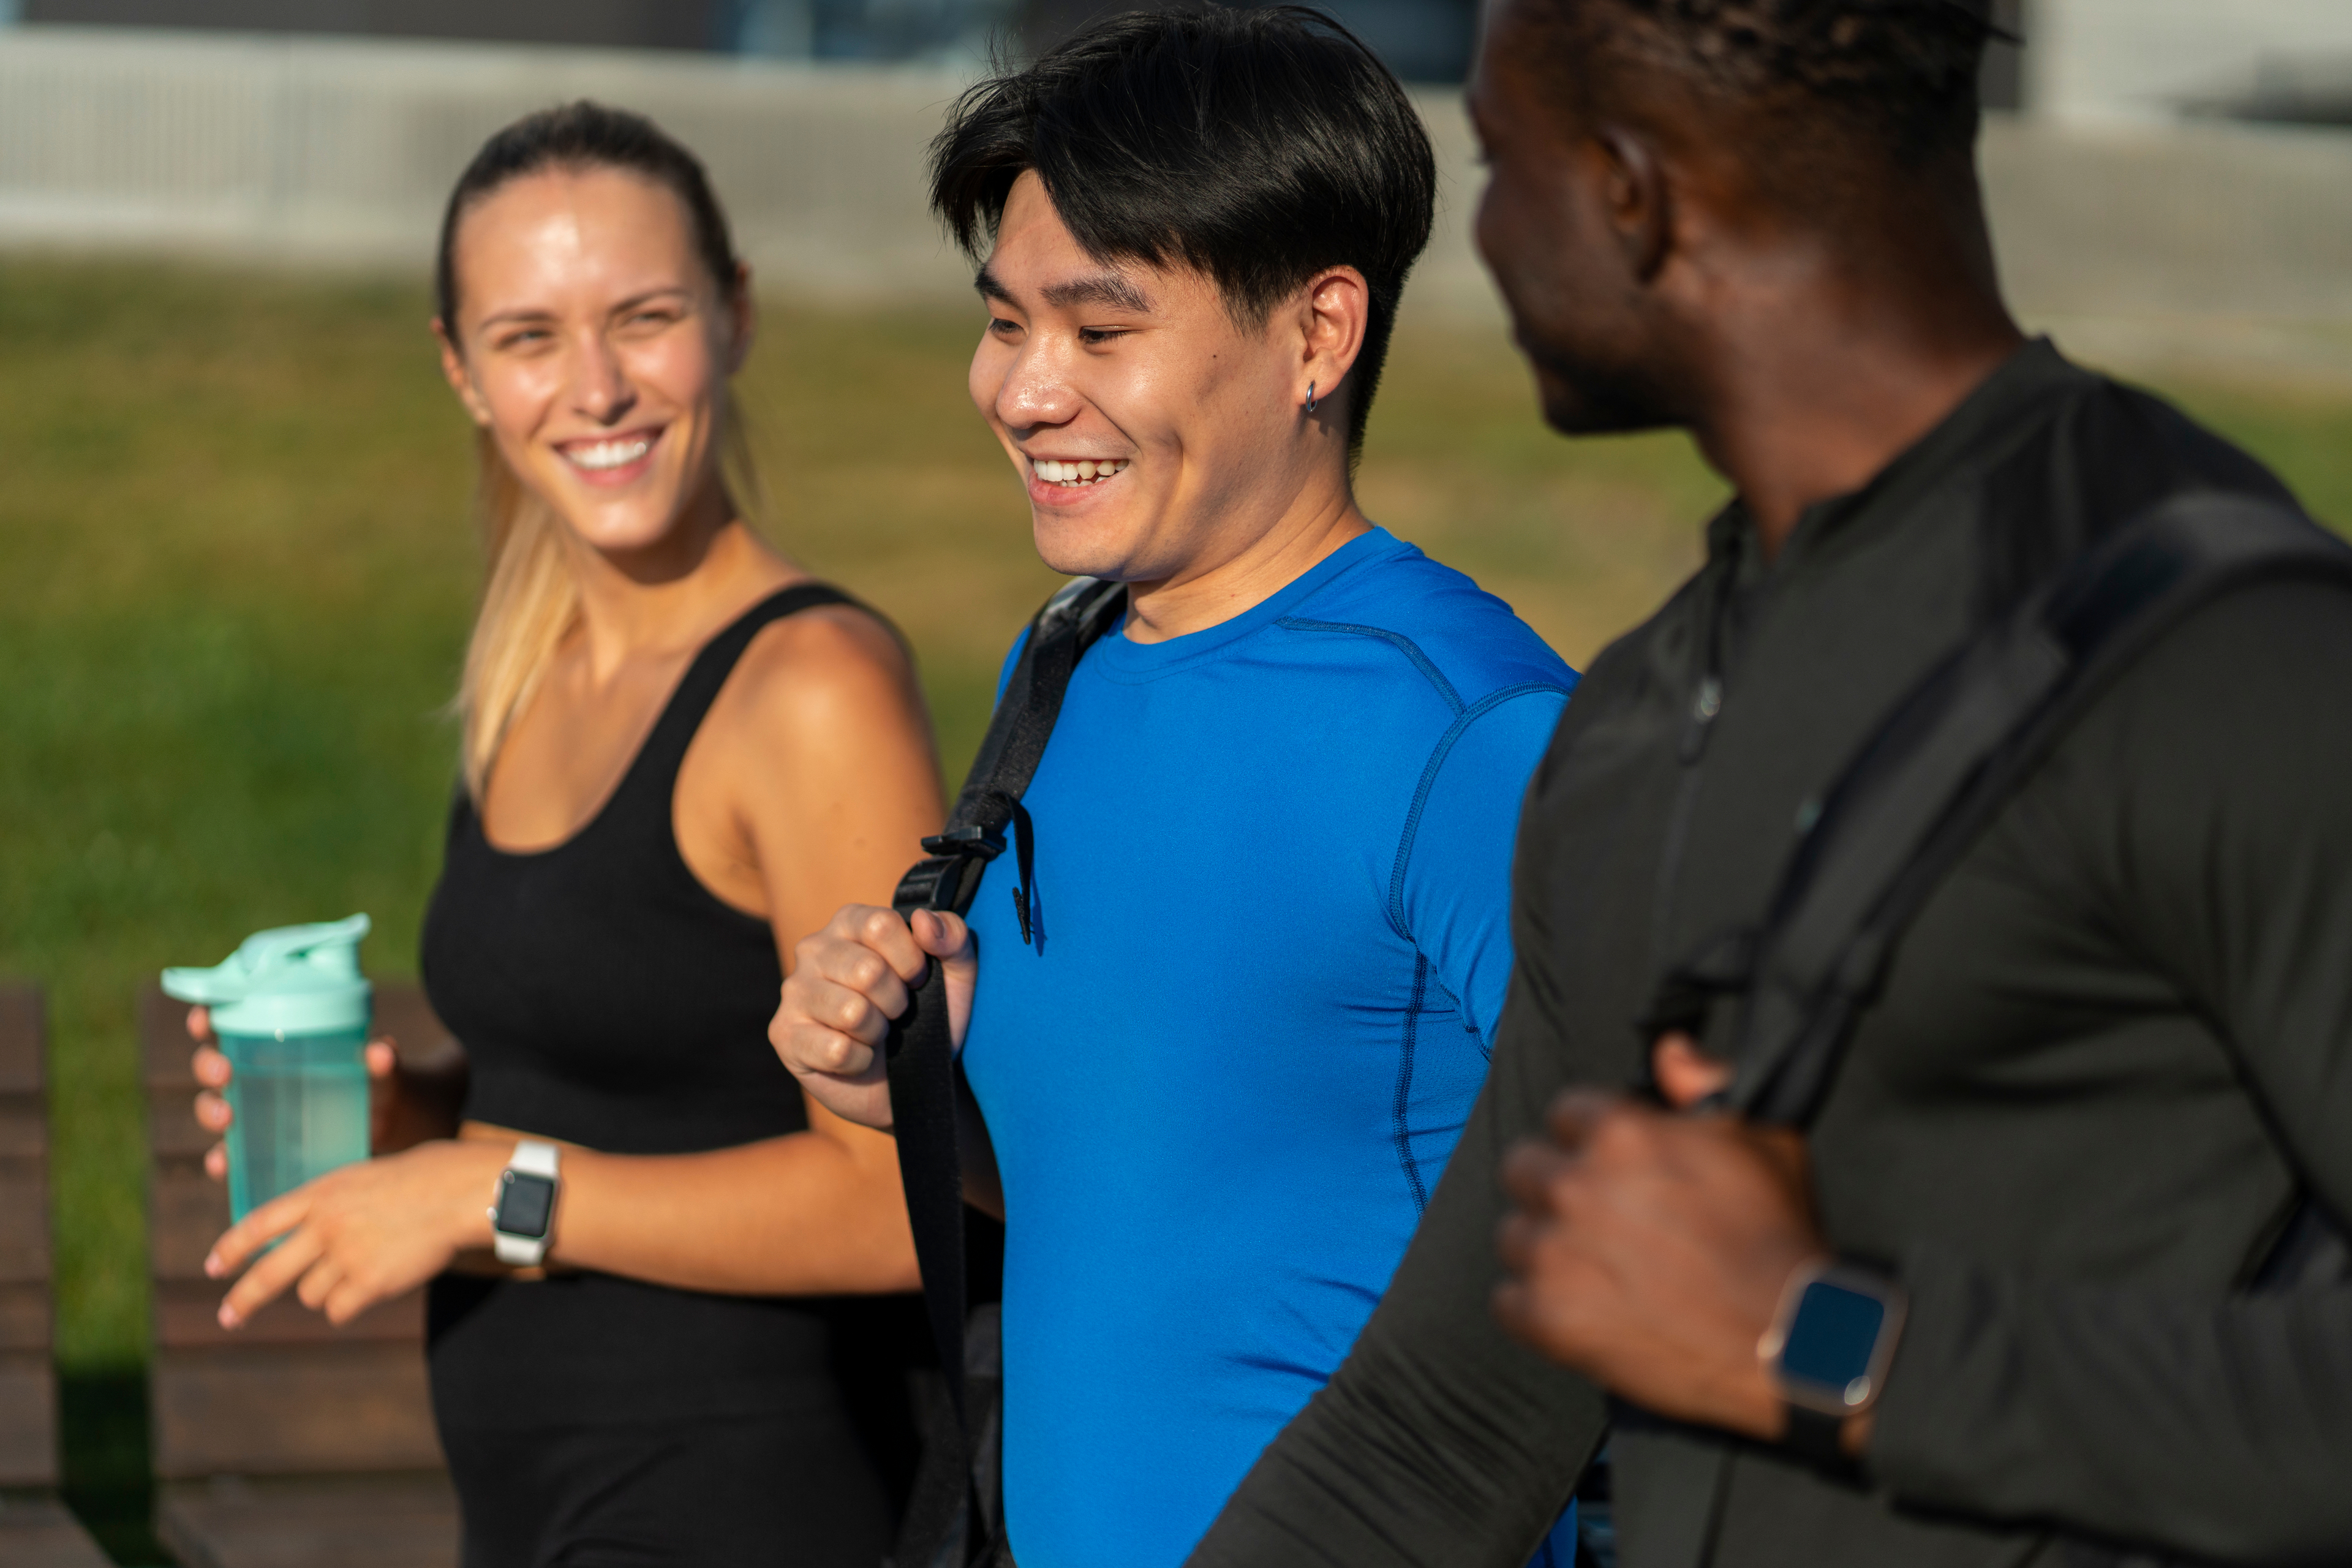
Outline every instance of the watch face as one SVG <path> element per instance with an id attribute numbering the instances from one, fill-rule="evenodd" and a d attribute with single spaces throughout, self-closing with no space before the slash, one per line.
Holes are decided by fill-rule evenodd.
<path id="1" fill-rule="evenodd" d="M 551 1178 L 508 1169 L 502 1174 L 499 1201 L 493 1224 L 496 1230 L 509 1236 L 536 1240 L 547 1236 L 556 1185 Z"/>
<path id="2" fill-rule="evenodd" d="M 1884 1299 L 1824 1279 L 1814 1279 L 1805 1289 L 1790 1321 L 1778 1363 L 1782 1376 L 1814 1385 L 1846 1405 L 1861 1406 L 1872 1394 L 1873 1358 L 1890 1308 Z"/>

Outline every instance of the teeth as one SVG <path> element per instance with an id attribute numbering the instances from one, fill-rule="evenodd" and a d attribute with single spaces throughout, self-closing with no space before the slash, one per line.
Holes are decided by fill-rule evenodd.
<path id="1" fill-rule="evenodd" d="M 1053 459 L 1032 459 L 1033 471 L 1040 481 L 1071 487 L 1076 487 L 1114 477 L 1127 467 L 1129 459 L 1084 459 L 1066 462 Z"/>
<path id="2" fill-rule="evenodd" d="M 649 451 L 653 443 L 650 437 L 638 437 L 626 440 L 599 442 L 589 446 L 567 448 L 564 454 L 568 460 L 582 468 L 595 470 L 605 470 L 625 466 L 641 458 Z"/>

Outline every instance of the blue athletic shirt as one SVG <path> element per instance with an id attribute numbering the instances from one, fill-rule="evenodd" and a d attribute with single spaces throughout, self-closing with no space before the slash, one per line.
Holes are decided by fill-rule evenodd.
<path id="1" fill-rule="evenodd" d="M 1503 603 L 1381 529 L 1351 541 L 1269 599 L 1220 626 L 1152 645 L 1106 636 L 1081 660 L 1025 802 L 1034 823 L 1035 941 L 1024 946 L 1010 855 L 992 866 L 972 910 L 982 965 L 963 1063 L 993 1140 L 1008 1214 L 1003 1304 L 1005 1507 L 1012 1548 L 1023 1568 L 1177 1568 L 1265 1445 L 1337 1369 L 1391 1277 L 1481 1085 L 1509 970 L 1508 868 L 1521 797 L 1577 676 Z"/>

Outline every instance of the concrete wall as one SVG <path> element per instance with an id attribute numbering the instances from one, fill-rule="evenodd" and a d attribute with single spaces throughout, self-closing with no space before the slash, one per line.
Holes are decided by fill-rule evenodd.
<path id="1" fill-rule="evenodd" d="M 924 145 L 961 82 L 943 73 L 574 50 L 25 27 L 0 33 L 0 245 L 125 246 L 231 258 L 425 268 L 446 192 L 481 140 L 520 112 L 587 96 L 649 113 L 704 157 L 755 265 L 777 282 L 842 289 L 963 289 L 970 272 L 947 254 L 923 211 L 919 178 Z"/>
<path id="2" fill-rule="evenodd" d="M 2168 119 L 2185 103 L 2218 100 L 2235 103 L 2254 97 L 2264 68 L 2336 57 L 2352 65 L 2352 0 L 2026 0 L 2025 104 L 2038 113 L 2070 121 Z"/>
<path id="3" fill-rule="evenodd" d="M 964 297 L 970 270 L 941 241 L 921 204 L 923 149 L 961 80 L 943 72 L 719 61 L 671 55 L 20 28 L 0 33 L 0 245 L 123 247 L 288 263 L 358 265 L 425 273 L 444 194 L 480 139 L 520 111 L 588 95 L 648 111 L 703 154 L 765 284 L 829 294 Z M 2314 361 L 2352 377 L 2352 133 L 2221 124 L 2075 124 L 1994 116 L 1981 157 L 2005 278 L 2029 319 L 2211 353 Z M 1440 151 L 1443 208 L 1439 236 L 1408 297 L 1412 315 L 1493 321 L 1497 312 L 1467 233 L 1481 179 L 1457 94 L 1430 89 L 1419 98 Z"/>

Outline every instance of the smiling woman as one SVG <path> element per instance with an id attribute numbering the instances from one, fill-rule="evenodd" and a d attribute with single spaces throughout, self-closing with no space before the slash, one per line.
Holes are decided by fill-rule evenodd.
<path id="1" fill-rule="evenodd" d="M 429 1360 L 436 1417 L 464 1510 L 466 1563 L 874 1563 L 886 1554 L 910 1448 L 898 1355 L 918 1321 L 899 1300 L 916 1278 L 891 1141 L 807 1104 L 762 1037 L 792 945 L 844 901 L 883 899 L 941 816 L 938 774 L 908 656 L 888 626 L 766 545 L 739 515 L 750 479 L 728 386 L 754 333 L 748 279 L 698 161 L 644 119 L 583 102 L 529 117 L 491 138 L 458 184 L 442 232 L 435 326 L 446 380 L 478 428 L 489 572 L 461 688 L 463 773 L 422 947 L 429 996 L 463 1047 L 435 1086 L 372 1045 L 383 1125 L 412 1129 L 354 1164 L 256 1209 L 217 1242 L 207 1270 L 240 1278 L 220 1308 L 231 1328 L 287 1289 L 338 1322 L 429 1280 Z M 224 1128 L 227 1063 L 206 1045 L 199 1118 Z"/>

